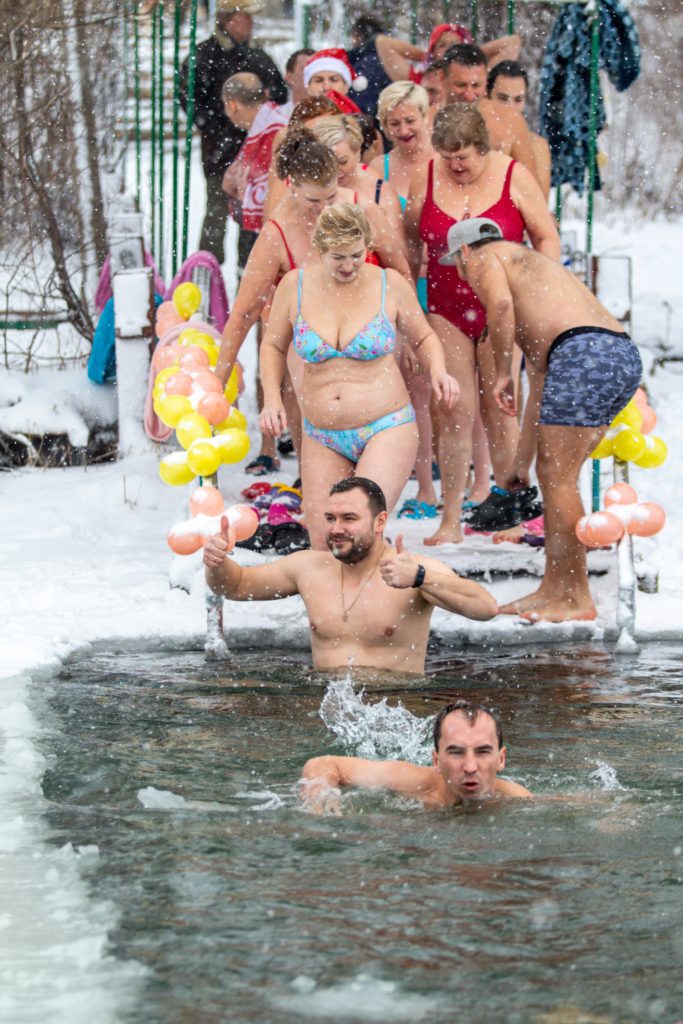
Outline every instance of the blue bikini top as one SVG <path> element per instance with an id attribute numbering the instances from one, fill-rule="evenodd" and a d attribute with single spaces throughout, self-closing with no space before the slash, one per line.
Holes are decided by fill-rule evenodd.
<path id="1" fill-rule="evenodd" d="M 324 362 L 334 358 L 347 358 L 359 360 L 372 360 L 392 353 L 395 345 L 396 333 L 393 326 L 386 316 L 384 306 L 386 287 L 386 271 L 382 270 L 381 310 L 370 322 L 365 325 L 343 349 L 335 348 L 322 339 L 304 320 L 301 314 L 301 302 L 303 275 L 303 270 L 299 270 L 298 281 L 298 306 L 293 335 L 293 342 L 296 353 L 307 363 L 316 363 Z"/>
<path id="2" fill-rule="evenodd" d="M 384 181 L 389 182 L 390 172 L 390 153 L 384 153 Z M 402 215 L 405 214 L 407 203 L 407 197 L 399 195 L 398 196 Z"/>

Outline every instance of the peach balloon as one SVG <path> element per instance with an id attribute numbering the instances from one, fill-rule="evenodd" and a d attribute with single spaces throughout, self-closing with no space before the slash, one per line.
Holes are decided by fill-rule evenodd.
<path id="1" fill-rule="evenodd" d="M 625 526 L 618 517 L 608 511 L 588 514 L 582 517 L 576 525 L 576 535 L 580 542 L 589 548 L 596 548 L 608 546 L 620 540 L 625 531 Z"/>
<path id="2" fill-rule="evenodd" d="M 152 366 L 156 374 L 163 369 L 173 367 L 179 360 L 182 349 L 178 346 L 173 344 L 158 345 L 152 358 Z"/>
<path id="3" fill-rule="evenodd" d="M 189 555 L 199 550 L 202 546 L 202 539 L 200 535 L 188 533 L 175 533 L 172 528 L 167 537 L 167 541 L 169 546 L 174 553 L 181 555 Z"/>
<path id="4" fill-rule="evenodd" d="M 189 507 L 191 516 L 196 516 L 200 514 L 204 514 L 208 516 L 216 516 L 223 512 L 224 508 L 224 499 L 219 489 L 209 485 L 204 485 L 195 489 L 190 496 Z"/>
<path id="5" fill-rule="evenodd" d="M 194 383 L 197 388 L 206 392 L 219 394 L 223 394 L 223 388 L 220 381 L 217 376 L 208 370 L 195 373 L 193 376 Z"/>
<path id="6" fill-rule="evenodd" d="M 197 411 L 206 418 L 209 423 L 214 426 L 220 423 L 227 417 L 230 407 L 225 397 L 221 394 L 210 393 L 202 396 L 197 405 Z"/>
<path id="7" fill-rule="evenodd" d="M 257 513 L 251 506 L 245 505 L 237 505 L 230 507 L 227 511 L 228 519 L 235 532 L 236 539 L 240 541 L 246 540 L 256 532 L 259 524 L 259 518 Z"/>
<path id="8" fill-rule="evenodd" d="M 644 502 L 637 505 L 627 527 L 629 534 L 644 537 L 652 536 L 658 533 L 666 523 L 666 515 L 663 509 L 658 504 L 651 502 Z"/>
<path id="9" fill-rule="evenodd" d="M 657 423 L 657 417 L 655 411 L 648 405 L 642 406 L 641 405 L 642 419 L 641 433 L 648 434 L 654 429 Z"/>
<path id="10" fill-rule="evenodd" d="M 193 384 L 192 378 L 186 373 L 181 371 L 168 378 L 165 384 L 165 392 L 167 395 L 178 394 L 187 396 L 191 395 Z"/>
<path id="11" fill-rule="evenodd" d="M 646 392 L 642 387 L 638 387 L 632 399 L 641 409 L 648 405 L 648 397 Z"/>
<path id="12" fill-rule="evenodd" d="M 186 372 L 198 372 L 209 369 L 210 365 L 210 360 L 208 354 L 202 349 L 195 347 L 189 348 L 182 348 L 178 346 L 180 353 L 178 360 L 179 365 L 182 370 Z"/>
<path id="13" fill-rule="evenodd" d="M 604 496 L 604 502 L 606 509 L 613 505 L 625 505 L 637 502 L 637 494 L 634 488 L 625 482 L 614 483 L 607 489 Z"/>

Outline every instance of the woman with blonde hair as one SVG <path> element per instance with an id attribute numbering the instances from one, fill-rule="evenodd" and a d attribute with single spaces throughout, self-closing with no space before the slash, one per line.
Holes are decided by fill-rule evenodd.
<path id="1" fill-rule="evenodd" d="M 429 369 L 435 396 L 448 409 L 457 401 L 458 385 L 446 372 L 442 346 L 421 311 L 411 284 L 393 270 L 385 270 L 366 262 L 366 253 L 372 241 L 371 228 L 363 211 L 348 203 L 338 203 L 320 212 L 311 240 L 320 262 L 286 275 L 277 289 L 262 347 L 261 374 L 265 400 L 260 424 L 263 432 L 278 437 L 287 427 L 287 418 L 280 395 L 290 347 L 303 367 L 300 401 L 303 415 L 302 478 L 306 518 L 313 548 L 325 547 L 324 513 L 331 485 L 344 476 L 361 475 L 377 482 L 384 492 L 389 510 L 396 504 L 413 465 L 417 447 L 415 415 L 393 353 L 399 329 Z"/>

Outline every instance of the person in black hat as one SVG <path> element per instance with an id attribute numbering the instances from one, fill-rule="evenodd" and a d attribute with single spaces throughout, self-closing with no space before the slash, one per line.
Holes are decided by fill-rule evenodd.
<path id="1" fill-rule="evenodd" d="M 252 72 L 261 80 L 271 101 L 276 104 L 285 103 L 288 95 L 286 85 L 273 61 L 262 49 L 252 46 L 250 40 L 253 27 L 253 16 L 263 9 L 259 0 L 217 0 L 214 34 L 197 47 L 196 56 L 193 123 L 201 135 L 202 164 L 207 186 L 207 205 L 198 249 L 212 252 L 221 263 L 225 260 L 224 242 L 228 215 L 228 202 L 222 187 L 224 173 L 234 160 L 247 135 L 246 131 L 233 124 L 225 114 L 222 96 L 222 88 L 227 79 L 240 72 Z M 188 60 L 181 68 L 181 103 L 187 111 Z"/>

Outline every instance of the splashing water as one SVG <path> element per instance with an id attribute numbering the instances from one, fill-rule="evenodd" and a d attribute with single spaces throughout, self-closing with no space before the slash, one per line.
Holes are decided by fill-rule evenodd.
<path id="1" fill-rule="evenodd" d="M 366 703 L 363 698 L 365 690 L 355 693 L 351 679 L 347 677 L 330 683 L 323 697 L 319 713 L 324 723 L 341 741 L 348 748 L 360 756 L 372 759 L 400 759 L 424 764 L 430 760 L 432 717 L 422 719 L 411 714 L 400 702 L 395 706 L 388 706 L 386 698 L 374 704 Z"/>
<path id="2" fill-rule="evenodd" d="M 591 780 L 595 782 L 600 788 L 606 791 L 610 791 L 625 790 L 625 787 L 619 782 L 616 771 L 612 766 L 605 762 L 601 761 L 596 761 L 597 767 L 590 775 Z"/>

